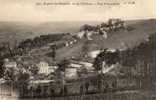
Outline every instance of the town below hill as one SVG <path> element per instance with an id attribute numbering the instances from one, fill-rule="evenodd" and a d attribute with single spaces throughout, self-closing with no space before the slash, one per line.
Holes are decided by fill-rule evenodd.
<path id="1" fill-rule="evenodd" d="M 9 42 L 3 42 L 0 46 L 0 84 L 9 83 L 13 83 L 13 88 L 16 88 L 19 92 L 20 96 L 24 96 L 29 97 L 33 96 L 40 97 L 45 96 L 72 95 L 70 94 L 93 93 L 101 92 L 116 91 L 122 89 L 133 89 L 152 88 L 149 86 L 155 86 L 156 79 L 154 79 L 155 71 L 155 54 L 156 46 L 155 48 L 156 40 L 156 20 L 152 19 L 148 20 L 132 21 L 124 21 L 120 19 L 111 19 L 106 22 L 96 25 L 90 25 L 86 24 L 80 27 L 79 31 L 75 32 L 71 32 L 59 34 L 53 34 L 43 35 L 37 36 L 33 38 L 26 39 L 20 42 L 16 46 L 12 47 Z M 51 90 L 47 90 L 46 86 L 47 87 Z M 18 84 L 24 84 L 19 86 Z"/>

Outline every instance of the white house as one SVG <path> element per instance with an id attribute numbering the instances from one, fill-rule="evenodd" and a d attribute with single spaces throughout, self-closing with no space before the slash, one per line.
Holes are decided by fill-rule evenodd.
<path id="1" fill-rule="evenodd" d="M 92 58 L 96 58 L 98 55 L 99 54 L 104 50 L 95 50 L 90 52 L 89 51 L 88 56 Z M 113 53 L 116 52 L 117 49 L 112 48 L 109 48 L 106 50 Z"/>
<path id="2" fill-rule="evenodd" d="M 82 64 L 70 63 L 72 64 L 68 65 L 74 68 L 78 68 L 82 67 Z"/>
<path id="3" fill-rule="evenodd" d="M 73 68 L 76 68 L 77 70 L 81 70 L 81 68 L 85 68 L 86 70 L 90 71 L 94 70 L 93 64 L 89 62 L 81 61 L 77 61 L 72 63 L 69 65 Z"/>
<path id="4" fill-rule="evenodd" d="M 65 46 L 68 47 L 69 45 L 68 41 L 67 43 L 66 41 Z"/>
<path id="5" fill-rule="evenodd" d="M 104 28 L 100 28 L 100 30 L 103 34 L 103 36 L 106 40 L 108 37 L 108 35 L 105 29 Z"/>
<path id="6" fill-rule="evenodd" d="M 5 62 L 5 67 L 8 68 L 16 68 L 17 67 L 17 63 L 15 62 L 7 62 L 6 64 Z"/>
<path id="7" fill-rule="evenodd" d="M 5 59 L 4 63 L 4 67 L 7 68 L 17 68 L 17 63 L 13 61 L 9 61 L 9 59 Z"/>
<path id="8" fill-rule="evenodd" d="M 103 30 L 102 33 L 103 31 L 103 36 L 106 40 L 108 37 L 107 32 Z"/>
<path id="9" fill-rule="evenodd" d="M 113 69 L 115 66 L 113 64 L 110 66 L 106 65 L 104 61 L 103 63 L 102 69 L 102 73 L 106 73 Z"/>
<path id="10" fill-rule="evenodd" d="M 88 31 L 86 34 L 88 40 L 94 40 L 90 37 L 92 36 L 94 32 L 92 31 Z"/>
<path id="11" fill-rule="evenodd" d="M 57 67 L 58 66 L 49 66 L 49 64 L 47 62 L 43 61 L 42 61 L 37 65 L 39 69 L 39 73 L 42 74 L 49 74 L 53 72 L 54 72 Z"/>
<path id="12" fill-rule="evenodd" d="M 81 39 L 82 38 L 84 37 L 85 32 L 83 31 L 79 32 L 76 34 L 77 37 Z"/>
<path id="13" fill-rule="evenodd" d="M 114 64 L 110 65 L 111 66 L 106 65 L 105 61 L 103 61 L 102 68 L 102 72 L 103 74 L 107 73 L 111 71 L 120 65 L 119 64 L 119 63 Z"/>
<path id="14" fill-rule="evenodd" d="M 42 74 L 49 73 L 49 66 L 47 62 L 42 61 L 37 65 L 39 68 L 39 73 Z"/>
<path id="15" fill-rule="evenodd" d="M 88 56 L 92 58 L 96 58 L 97 56 L 101 51 L 102 50 L 97 50 L 89 52 Z"/>

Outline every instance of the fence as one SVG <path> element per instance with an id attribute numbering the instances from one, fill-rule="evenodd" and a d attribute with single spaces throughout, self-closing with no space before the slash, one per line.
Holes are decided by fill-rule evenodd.
<path id="1" fill-rule="evenodd" d="M 16 89 L 14 85 L 16 84 L 12 82 L 7 82 L 5 83 L 1 83 L 0 86 L 0 95 L 3 96 L 16 96 L 17 98 L 17 93 Z"/>

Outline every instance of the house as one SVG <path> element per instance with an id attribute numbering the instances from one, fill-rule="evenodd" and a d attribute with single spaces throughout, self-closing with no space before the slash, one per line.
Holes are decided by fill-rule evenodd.
<path id="1" fill-rule="evenodd" d="M 89 40 L 94 40 L 90 37 L 92 36 L 94 32 L 92 31 L 87 31 L 86 34 L 86 38 Z"/>
<path id="2" fill-rule="evenodd" d="M 93 64 L 88 62 L 78 61 L 72 60 L 68 67 L 65 69 L 65 71 L 64 75 L 66 79 L 75 79 L 79 77 L 79 75 L 78 74 L 82 72 L 84 68 L 87 72 L 92 72 L 94 69 Z"/>
<path id="3" fill-rule="evenodd" d="M 104 74 L 110 71 L 116 67 L 113 63 L 111 66 L 106 65 L 104 61 L 103 63 L 102 70 L 103 75 Z"/>
<path id="4" fill-rule="evenodd" d="M 40 87 L 41 91 L 40 90 L 41 93 L 39 94 L 42 94 L 46 92 L 48 93 L 49 89 L 47 88 L 50 88 L 50 84 L 53 83 L 55 83 L 55 80 L 30 80 L 27 88 L 30 90 L 32 89 L 36 89 Z M 33 96 L 35 93 L 34 93 L 32 91 L 28 93 L 30 94 L 29 95 Z"/>
<path id="5" fill-rule="evenodd" d="M 81 64 L 83 68 L 84 68 L 88 71 L 86 72 L 92 72 L 94 69 L 93 64 L 88 62 L 84 62 L 82 61 L 78 63 Z"/>
<path id="6" fill-rule="evenodd" d="M 66 41 L 65 46 L 68 47 L 69 45 L 68 41 L 67 43 Z"/>
<path id="7" fill-rule="evenodd" d="M 49 73 L 54 73 L 55 71 L 58 67 L 58 66 L 49 65 Z"/>
<path id="8" fill-rule="evenodd" d="M 9 61 L 9 59 L 5 59 L 4 62 L 4 67 L 7 68 L 17 68 L 17 63 L 14 61 Z"/>
<path id="9" fill-rule="evenodd" d="M 31 80 L 29 83 L 29 84 L 33 85 L 40 84 L 38 85 L 44 84 L 48 84 L 52 82 L 56 82 L 53 80 Z"/>
<path id="10" fill-rule="evenodd" d="M 113 19 L 109 19 L 108 23 L 111 29 L 122 28 L 124 27 L 124 21 L 120 20 L 122 19 L 116 18 L 111 18 Z"/>
<path id="11" fill-rule="evenodd" d="M 37 63 L 37 65 L 39 69 L 39 74 L 46 74 L 46 75 L 51 73 L 55 71 L 57 68 L 57 66 L 50 66 L 47 62 L 43 61 L 41 61 L 41 63 L 40 61 L 38 65 Z"/>
<path id="12" fill-rule="evenodd" d="M 82 64 L 72 63 L 68 66 L 70 66 L 74 68 L 78 68 L 82 67 Z"/>
<path id="13" fill-rule="evenodd" d="M 89 52 L 88 56 L 92 58 L 96 58 L 97 56 L 101 51 L 102 50 L 97 50 Z"/>
<path id="14" fill-rule="evenodd" d="M 104 51 L 102 50 L 95 50 L 90 52 L 89 51 L 88 56 L 92 58 L 96 58 L 98 55 L 99 54 Z M 107 52 L 109 52 L 113 53 L 117 51 L 118 50 L 113 48 L 109 48 L 108 47 Z M 119 50 L 121 51 L 120 48 Z"/>
<path id="15" fill-rule="evenodd" d="M 65 69 L 65 77 L 68 79 L 74 79 L 78 78 L 78 72 L 81 72 L 83 70 L 81 69 L 86 69 L 87 72 L 90 72 L 94 70 L 93 66 L 92 68 L 93 64 L 91 63 L 85 62 L 79 61 L 81 62 L 72 62 L 69 66 L 69 67 Z"/>
<path id="16" fill-rule="evenodd" d="M 77 38 L 82 39 L 84 37 L 85 33 L 84 31 L 80 31 L 82 32 L 78 32 L 76 35 L 76 37 L 79 37 Z"/>
<path id="17" fill-rule="evenodd" d="M 45 74 L 49 73 L 49 66 L 47 62 L 42 61 L 37 65 L 39 69 L 39 73 L 41 74 Z"/>
<path id="18" fill-rule="evenodd" d="M 65 69 L 65 78 L 68 79 L 74 79 L 78 77 L 77 70 L 77 68 L 73 67 L 69 67 Z"/>
<path id="19" fill-rule="evenodd" d="M 81 61 L 73 61 L 70 65 L 73 67 L 79 69 L 77 70 L 84 69 L 84 67 L 87 71 L 91 71 L 94 70 L 93 64 L 89 62 Z"/>
<path id="20" fill-rule="evenodd" d="M 101 27 L 99 30 L 103 37 L 106 39 L 108 38 L 107 30 L 106 29 Z"/>

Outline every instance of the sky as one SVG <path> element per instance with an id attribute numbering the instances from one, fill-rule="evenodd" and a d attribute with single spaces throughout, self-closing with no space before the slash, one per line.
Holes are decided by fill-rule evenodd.
<path id="1" fill-rule="evenodd" d="M 95 3 L 100 2 L 106 3 L 111 2 L 119 2 L 122 4 L 118 5 L 112 5 L 114 6 L 105 5 L 101 6 L 97 5 L 88 5 L 90 6 L 84 5 L 78 5 L 80 6 L 72 5 L 36 5 L 36 3 L 40 3 L 43 4 L 43 2 L 49 3 L 62 2 L 84 2 L 84 0 L 0 0 L 0 21 L 18 21 L 31 22 L 35 22 L 60 21 L 104 21 L 110 18 L 114 18 L 131 19 L 137 19 L 152 18 L 156 18 L 156 8 L 155 6 L 156 0 L 85 0 L 85 2 L 91 2 Z M 134 1 L 136 3 L 134 4 L 123 4 L 126 2 L 132 2 Z"/>

